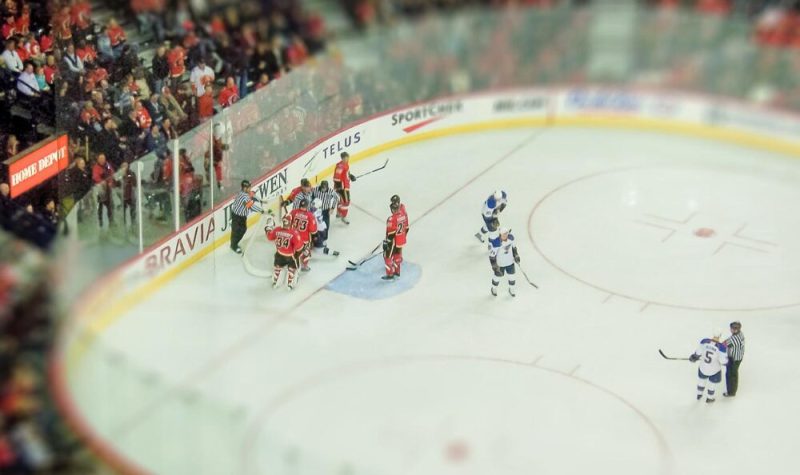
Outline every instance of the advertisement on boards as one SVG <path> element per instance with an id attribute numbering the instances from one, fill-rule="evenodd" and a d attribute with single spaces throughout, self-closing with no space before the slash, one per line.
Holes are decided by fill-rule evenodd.
<path id="1" fill-rule="evenodd" d="M 67 168 L 69 164 L 69 144 L 67 135 L 62 135 L 32 151 L 25 151 L 19 156 L 8 161 L 8 172 L 11 198 L 15 198 L 58 174 L 61 171 Z"/>

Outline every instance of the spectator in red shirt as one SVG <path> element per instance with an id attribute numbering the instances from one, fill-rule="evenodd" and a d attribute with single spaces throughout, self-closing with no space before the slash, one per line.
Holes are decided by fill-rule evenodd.
<path id="1" fill-rule="evenodd" d="M 6 17 L 6 20 L 2 27 L 2 35 L 3 39 L 7 40 L 11 38 L 17 34 L 16 22 L 14 17 L 10 15 Z"/>
<path id="2" fill-rule="evenodd" d="M 124 30 L 113 17 L 108 22 L 106 30 L 106 33 L 109 39 L 115 59 L 118 59 L 121 55 L 124 44 L 125 45 L 127 38 Z"/>
<path id="3" fill-rule="evenodd" d="M 235 79 L 229 76 L 226 80 L 226 85 L 220 92 L 218 99 L 219 104 L 224 108 L 228 107 L 232 105 L 239 100 L 239 93 L 238 88 L 235 83 Z"/>
<path id="4" fill-rule="evenodd" d="M 214 108 L 213 85 L 208 85 L 205 89 L 204 95 L 198 98 L 197 105 L 198 117 L 200 121 L 204 121 L 214 115 Z"/>
<path id="5" fill-rule="evenodd" d="M 30 8 L 28 4 L 23 4 L 22 10 L 20 14 L 16 20 L 16 29 L 18 33 L 22 35 L 26 35 L 30 34 Z"/>
<path id="6" fill-rule="evenodd" d="M 177 45 L 167 53 L 167 61 L 169 66 L 170 78 L 172 83 L 171 88 L 175 89 L 180 79 L 186 71 L 185 63 L 186 55 L 185 51 L 181 46 Z"/>
<path id="7" fill-rule="evenodd" d="M 141 101 L 137 100 L 134 103 L 134 110 L 137 124 L 141 129 L 146 130 L 150 129 L 152 126 L 152 120 L 146 108 L 142 105 Z"/>
<path id="8" fill-rule="evenodd" d="M 97 57 L 97 53 L 93 46 L 82 40 L 78 42 L 78 46 L 76 49 L 76 53 L 78 57 L 82 60 L 85 66 L 92 66 L 96 63 Z"/>
<path id="9" fill-rule="evenodd" d="M 88 126 L 92 130 L 99 131 L 101 117 L 99 113 L 96 109 L 91 101 L 86 101 L 86 102 L 80 115 L 81 122 Z"/>
<path id="10" fill-rule="evenodd" d="M 91 21 L 91 6 L 87 0 L 73 0 L 70 12 L 70 19 L 72 24 L 81 38 L 82 37 L 89 33 L 92 24 Z"/>
<path id="11" fill-rule="evenodd" d="M 55 57 L 52 55 L 48 55 L 45 63 L 44 70 L 45 78 L 48 84 L 52 85 L 56 76 L 58 72 L 58 68 L 55 61 Z"/>
<path id="12" fill-rule="evenodd" d="M 53 18 L 52 23 L 56 38 L 63 42 L 69 42 L 72 38 L 70 7 L 65 4 Z"/>

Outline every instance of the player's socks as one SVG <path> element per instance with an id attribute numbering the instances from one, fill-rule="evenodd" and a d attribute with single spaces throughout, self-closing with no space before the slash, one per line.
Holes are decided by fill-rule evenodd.
<path id="1" fill-rule="evenodd" d="M 272 281 L 273 285 L 273 287 L 277 287 L 281 274 L 282 270 L 282 268 L 278 266 L 275 266 L 274 268 Z"/>
<path id="2" fill-rule="evenodd" d="M 296 269 L 290 269 L 288 270 L 287 283 L 287 287 L 291 290 L 293 289 L 296 283 L 297 273 Z"/>
<path id="3" fill-rule="evenodd" d="M 513 297 L 515 297 L 515 281 L 509 280 L 509 294 Z"/>
<path id="4" fill-rule="evenodd" d="M 400 255 L 394 255 L 393 258 L 393 262 L 394 266 L 393 273 L 395 277 L 399 277 L 400 275 L 401 265 L 403 261 L 402 256 Z"/>

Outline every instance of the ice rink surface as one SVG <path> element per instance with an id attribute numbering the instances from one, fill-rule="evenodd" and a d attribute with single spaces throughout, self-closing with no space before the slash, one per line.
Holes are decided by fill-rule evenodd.
<path id="1" fill-rule="evenodd" d="M 792 473 L 796 464 L 796 428 L 800 422 L 800 348 L 800 160 L 727 144 L 675 135 L 615 129 L 537 128 L 458 135 L 406 145 L 352 165 L 357 175 L 389 160 L 387 168 L 352 184 L 351 226 L 334 223 L 328 246 L 343 252 L 338 259 L 317 255 L 295 291 L 271 290 L 268 281 L 246 273 L 240 258 L 224 246 L 186 270 L 115 322 L 85 355 L 71 385 L 80 410 L 103 437 L 150 472 L 169 474 L 285 474 L 292 475 L 719 474 Z M 738 397 L 709 405 L 695 401 L 696 367 L 685 361 L 666 361 L 657 351 L 685 358 L 716 328 L 726 330 L 731 320 L 741 320 L 747 344 Z M 346 260 L 359 258 L 382 240 L 390 195 L 397 193 L 406 205 L 412 226 L 404 259 L 418 268 L 412 284 L 382 282 L 379 257 L 359 270 L 358 282 L 388 297 L 367 300 L 328 287 L 345 272 Z M 500 221 L 515 234 L 524 269 L 540 289 L 534 289 L 518 274 L 516 299 L 507 295 L 505 281 L 497 298 L 490 296 L 491 273 L 485 247 L 476 240 L 482 202 L 497 187 L 507 191 L 511 200 Z M 256 235 L 247 253 L 251 262 L 268 272 L 274 248 Z"/>

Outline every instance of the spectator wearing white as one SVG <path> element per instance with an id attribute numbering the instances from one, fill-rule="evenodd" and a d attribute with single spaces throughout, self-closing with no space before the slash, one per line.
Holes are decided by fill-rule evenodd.
<path id="1" fill-rule="evenodd" d="M 74 45 L 71 43 L 67 46 L 67 50 L 64 55 L 64 62 L 72 75 L 78 75 L 84 73 L 85 70 L 83 61 L 76 54 Z"/>
<path id="2" fill-rule="evenodd" d="M 28 63 L 21 74 L 17 77 L 17 90 L 21 93 L 29 97 L 39 97 L 41 92 L 38 81 L 34 73 L 34 69 L 32 64 Z"/>
<path id="3" fill-rule="evenodd" d="M 5 45 L 5 49 L 1 56 L 4 61 L 5 67 L 10 70 L 14 72 L 19 73 L 23 71 L 24 65 L 15 48 L 15 40 L 8 40 Z"/>
<path id="4" fill-rule="evenodd" d="M 202 97 L 205 93 L 205 87 L 213 82 L 215 78 L 215 74 L 213 70 L 206 65 L 205 59 L 200 58 L 196 66 L 192 69 L 190 78 L 196 97 Z"/>

